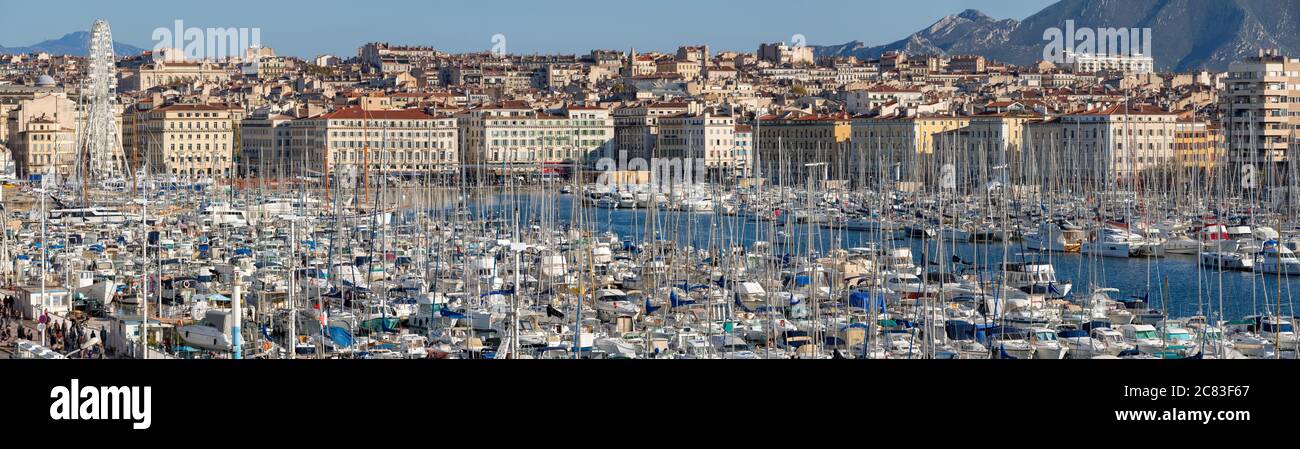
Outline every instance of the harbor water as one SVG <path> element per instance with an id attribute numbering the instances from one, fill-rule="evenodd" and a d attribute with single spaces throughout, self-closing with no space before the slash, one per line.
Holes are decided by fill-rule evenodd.
<path id="1" fill-rule="evenodd" d="M 887 235 L 895 244 L 912 247 L 916 265 L 937 271 L 940 258 L 948 263 L 944 269 L 953 271 L 978 270 L 982 279 L 989 279 L 1005 256 L 1014 263 L 1031 257 L 1052 262 L 1059 280 L 1073 283 L 1072 295 L 1077 297 L 1093 288 L 1114 288 L 1113 298 L 1146 298 L 1152 308 L 1165 309 L 1171 318 L 1211 314 L 1216 319 L 1236 319 L 1253 314 L 1276 313 L 1280 292 L 1282 316 L 1295 316 L 1292 301 L 1300 289 L 1300 276 L 1282 277 L 1275 275 L 1223 270 L 1200 266 L 1195 255 L 1121 258 L 1083 255 L 1079 253 L 1034 253 L 1024 248 L 1020 242 L 942 242 L 942 259 L 938 241 Z M 790 244 L 774 248 L 775 255 L 806 255 L 810 231 L 813 251 L 822 255 L 831 248 L 849 248 L 876 245 L 881 241 L 880 233 L 839 229 L 813 224 L 774 225 L 770 222 L 719 214 L 661 210 L 657 213 L 655 238 L 675 240 L 679 246 L 709 248 L 712 241 L 750 248 L 756 240 L 782 240 Z M 561 227 L 572 223 L 579 196 L 530 192 L 514 195 L 499 193 L 478 196 L 469 203 L 469 210 L 481 217 L 516 218 L 524 225 L 548 222 Z M 629 242 L 647 241 L 647 211 L 643 209 L 602 209 L 588 206 L 584 209 L 591 229 L 597 232 L 613 232 Z"/>

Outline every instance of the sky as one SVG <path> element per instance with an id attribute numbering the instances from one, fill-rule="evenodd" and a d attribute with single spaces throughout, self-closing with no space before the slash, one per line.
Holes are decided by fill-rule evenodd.
<path id="1" fill-rule="evenodd" d="M 174 28 L 175 20 L 182 20 L 185 27 L 260 28 L 261 43 L 280 54 L 308 58 L 323 54 L 354 56 L 359 46 L 371 41 L 430 46 L 453 53 L 491 50 L 494 34 L 504 35 L 508 53 L 585 53 L 594 48 L 674 51 L 681 44 L 709 44 L 711 50 L 754 51 L 761 42 L 792 42 L 794 34 L 802 34 L 809 45 L 834 45 L 857 39 L 873 46 L 895 41 L 927 26 L 944 16 L 975 8 L 996 19 L 1023 19 L 1056 0 L 858 0 L 854 1 L 788 0 L 717 1 L 713 0 L 558 0 L 544 1 L 502 0 L 450 1 L 423 0 L 347 1 L 224 0 L 203 2 L 144 0 L 111 1 L 97 0 L 0 0 L 0 46 L 26 46 L 89 28 L 97 17 L 109 21 L 115 41 L 147 49 L 154 48 L 153 31 L 159 27 Z"/>

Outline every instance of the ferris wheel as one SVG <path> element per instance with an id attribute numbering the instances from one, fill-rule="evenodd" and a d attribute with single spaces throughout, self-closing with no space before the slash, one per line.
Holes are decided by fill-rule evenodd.
<path id="1" fill-rule="evenodd" d="M 87 159 L 78 161 L 78 177 L 83 182 L 102 181 L 122 178 L 126 175 L 124 156 L 118 137 L 117 122 L 115 115 L 116 91 L 117 84 L 112 36 L 108 23 L 102 19 L 94 22 L 92 27 L 87 64 L 87 74 L 83 85 L 82 98 L 86 103 L 87 115 L 84 138 L 84 151 L 78 151 L 79 160 L 83 155 Z"/>

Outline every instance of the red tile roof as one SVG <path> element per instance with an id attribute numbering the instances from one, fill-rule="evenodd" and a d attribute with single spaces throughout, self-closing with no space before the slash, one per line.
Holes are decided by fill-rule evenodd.
<path id="1" fill-rule="evenodd" d="M 359 106 L 353 106 L 317 116 L 314 118 L 327 119 L 369 119 L 390 120 L 394 119 L 409 120 L 432 119 L 435 118 L 419 110 L 412 109 L 398 110 L 364 110 Z"/>

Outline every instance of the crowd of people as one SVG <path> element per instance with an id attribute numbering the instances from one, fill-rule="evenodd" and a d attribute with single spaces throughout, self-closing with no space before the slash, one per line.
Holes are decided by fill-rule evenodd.
<path id="1" fill-rule="evenodd" d="M 101 341 L 79 351 L 84 344 L 97 338 L 99 332 L 93 329 L 87 329 L 84 321 L 55 320 L 44 310 L 37 318 L 35 328 L 22 325 L 22 317 L 12 296 L 0 300 L 0 347 L 11 347 L 21 339 L 43 344 L 51 350 L 65 354 L 76 352 L 72 357 L 77 358 L 104 358 L 104 349 Z"/>

